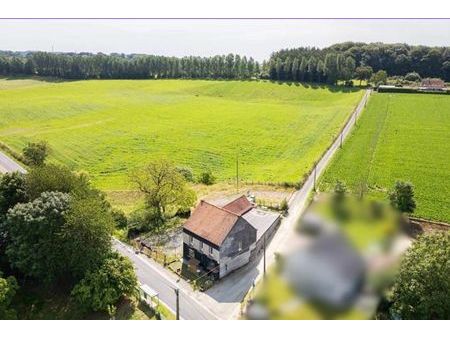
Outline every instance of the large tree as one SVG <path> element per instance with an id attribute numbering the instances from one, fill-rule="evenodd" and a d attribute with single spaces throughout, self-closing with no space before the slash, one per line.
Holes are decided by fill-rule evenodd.
<path id="1" fill-rule="evenodd" d="M 100 311 L 104 311 L 108 312 L 112 315 L 115 311 L 115 304 L 119 301 L 121 297 L 132 297 L 136 295 L 137 281 L 133 266 L 129 260 L 113 251 L 103 262 L 99 269 L 87 272 L 86 276 L 74 287 L 71 294 L 74 299 L 80 306 L 86 310 Z"/>
<path id="2" fill-rule="evenodd" d="M 114 220 L 111 212 L 100 199 L 91 197 L 80 197 L 76 196 L 71 199 L 68 210 L 64 213 L 64 222 L 61 229 L 59 238 L 62 242 L 62 247 L 61 254 L 63 254 L 71 274 L 77 277 L 83 276 L 86 271 L 94 269 L 99 266 L 111 250 L 111 237 L 114 226 Z"/>
<path id="3" fill-rule="evenodd" d="M 412 247 L 407 251 L 401 263 L 400 270 L 395 280 L 393 291 L 393 312 L 403 319 L 450 319 L 450 231 L 422 235 L 414 242 Z"/>
<path id="4" fill-rule="evenodd" d="M 68 210 L 70 195 L 58 192 L 44 192 L 40 197 L 31 202 L 22 204 L 18 204 L 8 211 L 7 218 L 3 225 L 4 228 L 8 234 L 8 244 L 6 250 L 7 255 L 12 266 L 20 270 L 24 275 L 33 277 L 44 282 L 51 282 L 67 273 L 66 264 L 66 258 L 61 250 L 63 244 L 59 237 L 60 232 L 64 222 L 64 213 Z"/>
<path id="5" fill-rule="evenodd" d="M 165 159 L 158 159 L 151 162 L 142 169 L 137 171 L 131 175 L 131 179 L 142 193 L 144 193 L 147 206 L 154 215 L 157 222 L 163 221 L 168 211 L 187 210 L 194 204 L 196 197 L 195 192 L 187 186 L 186 181 L 177 168 L 169 161 Z"/>
<path id="6" fill-rule="evenodd" d="M 28 197 L 27 195 L 25 175 L 21 173 L 17 172 L 12 173 L 6 173 L 0 177 L 0 220 L 4 214 L 5 215 L 8 210 L 9 209 L 18 203 L 22 203 L 27 201 Z"/>
<path id="7" fill-rule="evenodd" d="M 360 85 L 363 80 L 367 80 L 366 81 L 370 79 L 373 73 L 373 69 L 369 66 L 360 66 L 355 69 L 355 75 L 358 80 L 360 80 Z"/>

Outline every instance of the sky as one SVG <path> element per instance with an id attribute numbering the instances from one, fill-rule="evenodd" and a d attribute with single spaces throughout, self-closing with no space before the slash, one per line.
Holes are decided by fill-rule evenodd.
<path id="1" fill-rule="evenodd" d="M 302 47 L 325 47 L 335 43 L 348 41 L 420 44 L 431 46 L 450 46 L 450 20 L 416 19 L 377 20 L 373 19 L 297 20 L 169 20 L 165 19 L 151 20 L 74 20 L 22 19 L 8 20 L 0 19 L 0 49 L 19 51 L 34 50 L 64 52 L 142 53 L 171 56 L 185 56 L 189 55 L 206 56 L 233 53 L 250 56 L 259 61 L 269 58 L 271 52 L 284 48 Z"/>

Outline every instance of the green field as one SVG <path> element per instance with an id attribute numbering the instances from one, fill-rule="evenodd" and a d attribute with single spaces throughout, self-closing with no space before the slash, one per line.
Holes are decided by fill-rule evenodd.
<path id="1" fill-rule="evenodd" d="M 362 96 L 363 91 L 325 87 L 315 87 L 252 81 L 164 80 L 99 80 L 56 82 L 28 79 L 4 80 L 0 81 L 0 140 L 19 152 L 28 141 L 47 140 L 52 148 L 51 160 L 69 165 L 73 170 L 87 170 L 98 187 L 107 190 L 118 190 L 129 188 L 128 174 L 131 169 L 142 166 L 150 159 L 163 156 L 172 160 L 177 164 L 191 167 L 196 175 L 209 168 L 221 181 L 231 179 L 235 174 L 235 158 L 239 154 L 241 179 L 245 181 L 274 182 L 296 182 L 310 169 L 312 164 L 328 146 Z"/>
<path id="2" fill-rule="evenodd" d="M 356 128 L 344 145 L 344 149 L 338 152 L 321 180 L 321 189 L 331 189 L 337 180 L 343 180 L 353 191 L 358 191 L 361 182 L 365 182 L 373 196 L 385 198 L 387 190 L 393 187 L 396 180 L 410 181 L 414 184 L 417 202 L 416 216 L 450 222 L 450 96 L 442 95 L 408 94 L 374 94 L 371 99 Z"/>

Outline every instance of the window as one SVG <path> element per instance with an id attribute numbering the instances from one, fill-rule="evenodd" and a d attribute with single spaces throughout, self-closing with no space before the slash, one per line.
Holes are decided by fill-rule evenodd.
<path id="1" fill-rule="evenodd" d="M 191 236 L 189 236 L 189 243 L 192 244 L 193 244 L 193 237 Z"/>
<path id="2" fill-rule="evenodd" d="M 239 241 L 238 244 L 238 251 L 242 251 L 242 241 Z"/>
<path id="3" fill-rule="evenodd" d="M 209 252 L 212 256 L 213 252 L 213 249 L 210 245 L 209 250 Z"/>
<path id="4" fill-rule="evenodd" d="M 225 265 L 225 271 L 229 270 L 228 269 L 228 265 L 226 263 Z"/>
<path id="5" fill-rule="evenodd" d="M 202 249 L 203 249 L 203 242 L 199 241 L 199 248 Z"/>

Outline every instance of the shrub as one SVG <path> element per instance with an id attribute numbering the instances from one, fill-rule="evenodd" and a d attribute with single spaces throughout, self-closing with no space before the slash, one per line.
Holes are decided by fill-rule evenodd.
<path id="1" fill-rule="evenodd" d="M 416 203 L 414 197 L 414 187 L 411 183 L 407 182 L 397 181 L 393 190 L 389 193 L 389 197 L 392 206 L 401 212 L 412 213 L 416 207 Z"/>
<path id="2" fill-rule="evenodd" d="M 26 163 L 30 165 L 38 166 L 43 165 L 50 151 L 50 148 L 47 142 L 43 141 L 38 142 L 32 142 L 28 143 L 26 147 L 23 150 L 23 155 Z"/>
<path id="3" fill-rule="evenodd" d="M 287 212 L 289 208 L 288 203 L 285 197 L 281 202 L 280 205 L 280 210 L 284 212 Z"/>
<path id="4" fill-rule="evenodd" d="M 128 220 L 125 214 L 122 210 L 117 209 L 113 209 L 111 212 L 113 219 L 115 224 L 118 229 L 122 229 L 126 228 L 128 224 Z"/>
<path id="5" fill-rule="evenodd" d="M 192 182 L 194 181 L 194 177 L 192 169 L 188 167 L 176 167 L 176 169 L 184 178 L 187 182 Z"/>
<path id="6" fill-rule="evenodd" d="M 417 82 L 421 81 L 421 76 L 416 72 L 412 72 L 407 74 L 406 75 L 404 78 L 405 80 L 413 82 Z"/>
<path id="7" fill-rule="evenodd" d="M 202 172 L 199 179 L 199 182 L 206 185 L 211 185 L 215 183 L 216 179 L 217 178 L 213 175 L 211 171 L 204 171 L 206 172 Z"/>

